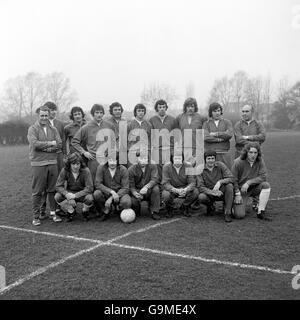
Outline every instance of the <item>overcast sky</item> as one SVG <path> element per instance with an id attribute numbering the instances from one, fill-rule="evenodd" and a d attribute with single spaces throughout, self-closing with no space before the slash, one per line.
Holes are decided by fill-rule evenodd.
<path id="1" fill-rule="evenodd" d="M 253 76 L 269 74 L 274 82 L 287 75 L 291 81 L 300 80 L 300 11 L 300 0 L 211 0 L 207 1 L 193 0 L 83 0 L 44 0 L 34 1 L 0 0 L 0 89 L 8 78 L 34 71 L 44 74 L 59 70 L 70 78 L 72 87 L 77 91 L 79 98 L 77 104 L 88 110 L 95 102 L 102 103 L 121 102 L 126 109 L 132 110 L 134 105 L 139 102 L 142 88 L 155 80 L 173 86 L 181 97 L 177 107 L 181 107 L 186 85 L 191 82 L 195 85 L 195 95 L 200 105 L 204 106 L 215 78 L 226 75 L 231 76 L 236 70 L 244 70 Z"/>

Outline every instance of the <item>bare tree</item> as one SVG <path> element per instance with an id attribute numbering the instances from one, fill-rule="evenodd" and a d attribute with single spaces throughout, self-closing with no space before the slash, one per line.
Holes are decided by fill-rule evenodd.
<path id="1" fill-rule="evenodd" d="M 52 101 L 58 106 L 60 111 L 69 109 L 72 104 L 78 100 L 76 91 L 71 89 L 70 80 L 62 73 L 58 72 L 54 72 L 45 76 L 45 80 L 46 94 L 46 100 Z"/>
<path id="2" fill-rule="evenodd" d="M 246 72 L 241 70 L 234 73 L 232 80 L 232 99 L 233 107 L 231 111 L 234 112 L 239 112 L 242 102 L 245 101 L 245 90 L 248 79 L 248 76 Z"/>
<path id="3" fill-rule="evenodd" d="M 3 107 L 5 114 L 13 113 L 17 117 L 21 118 L 23 113 L 25 100 L 25 90 L 24 77 L 20 76 L 17 76 L 17 77 L 9 79 L 5 82 L 4 87 L 4 94 L 2 102 Z"/>
<path id="4" fill-rule="evenodd" d="M 140 97 L 141 97 L 141 102 L 147 106 L 148 107 L 153 107 L 156 101 L 160 99 L 163 99 L 171 106 L 179 97 L 176 92 L 174 88 L 173 88 L 167 84 L 161 84 L 157 82 L 153 82 L 155 83 L 151 83 L 148 87 L 144 87 Z"/>
<path id="5" fill-rule="evenodd" d="M 195 95 L 195 88 L 193 83 L 192 82 L 188 82 L 190 83 L 186 86 L 185 91 L 185 98 L 194 97 Z"/>
<path id="6" fill-rule="evenodd" d="M 30 116 L 31 121 L 32 121 L 34 112 L 39 106 L 43 104 L 45 95 L 46 95 L 45 89 L 45 85 L 43 77 L 39 74 L 37 73 L 31 72 L 27 74 L 26 74 L 24 78 L 25 91 L 25 95 L 24 112 L 26 116 Z"/>
<path id="7" fill-rule="evenodd" d="M 213 87 L 210 93 L 209 104 L 213 102 L 218 102 L 227 110 L 232 100 L 233 94 L 232 80 L 226 76 L 218 80 L 217 78 L 215 81 Z"/>

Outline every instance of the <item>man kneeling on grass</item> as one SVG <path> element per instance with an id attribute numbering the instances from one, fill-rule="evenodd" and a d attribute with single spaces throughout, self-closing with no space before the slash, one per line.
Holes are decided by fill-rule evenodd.
<path id="1" fill-rule="evenodd" d="M 230 216 L 232 208 L 233 200 L 233 186 L 234 178 L 231 172 L 224 163 L 220 162 L 216 162 L 217 153 L 213 150 L 209 150 L 204 153 L 204 157 L 205 165 L 202 173 L 197 178 L 197 185 L 200 193 L 198 198 L 199 202 L 207 205 L 207 215 L 212 215 L 214 210 L 213 205 L 215 201 L 220 201 L 224 200 L 224 205 L 225 221 L 230 222 L 232 221 Z"/>
<path id="2" fill-rule="evenodd" d="M 131 199 L 129 195 L 129 184 L 128 171 L 126 167 L 118 163 L 118 157 L 108 156 L 107 163 L 103 165 L 98 166 L 95 178 L 95 190 L 94 194 L 95 204 L 97 210 L 100 216 L 100 221 L 106 220 L 109 216 L 109 215 L 113 210 L 119 212 L 124 209 L 128 209 L 131 208 Z"/>
<path id="3" fill-rule="evenodd" d="M 148 151 L 146 151 L 144 155 L 137 151 L 137 159 L 138 163 L 133 165 L 128 169 L 129 175 L 129 181 L 130 189 L 132 196 L 132 206 L 135 211 L 139 216 L 140 212 L 141 201 L 148 201 L 150 210 L 152 219 L 156 220 L 160 219 L 159 213 L 160 203 L 160 192 L 158 184 L 159 180 L 158 170 L 156 164 L 148 164 Z"/>
<path id="4" fill-rule="evenodd" d="M 235 180 L 235 197 L 234 201 L 235 205 L 235 215 L 242 219 L 245 215 L 245 210 L 248 198 L 258 196 L 259 198 L 257 218 L 264 220 L 272 220 L 265 216 L 265 209 L 268 202 L 271 189 L 270 185 L 267 181 L 267 169 L 261 154 L 261 149 L 258 142 L 251 142 L 245 145 L 239 158 L 235 159 L 232 170 Z M 237 208 L 240 209 L 237 214 Z"/>
<path id="5" fill-rule="evenodd" d="M 79 153 L 75 152 L 76 153 L 69 154 L 65 163 L 64 167 L 59 175 L 56 185 L 56 190 L 55 199 L 58 204 L 63 211 L 67 214 L 68 221 L 72 221 L 73 216 L 75 211 L 77 212 L 81 211 L 85 221 L 89 220 L 88 219 L 88 213 L 89 209 L 93 204 L 93 186 L 92 177 L 90 171 L 86 166 L 85 163 Z"/>
<path id="6" fill-rule="evenodd" d="M 187 175 L 186 173 L 189 166 L 185 163 L 182 154 L 178 155 L 174 154 L 176 155 L 170 157 L 171 163 L 166 164 L 163 166 L 162 183 L 163 189 L 162 194 L 162 198 L 167 210 L 167 217 L 173 217 L 174 201 L 176 199 L 181 200 L 183 208 L 183 214 L 188 217 L 192 216 L 189 209 L 192 204 L 197 200 L 199 193 L 196 187 L 196 177 L 192 175 Z"/>

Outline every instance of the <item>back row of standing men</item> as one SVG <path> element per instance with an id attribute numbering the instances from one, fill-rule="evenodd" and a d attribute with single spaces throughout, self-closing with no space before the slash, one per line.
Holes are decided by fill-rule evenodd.
<path id="1" fill-rule="evenodd" d="M 111 116 L 104 121 L 103 117 L 105 112 L 102 105 L 96 104 L 91 108 L 92 121 L 86 122 L 84 118 L 84 111 L 79 107 L 73 107 L 70 116 L 72 123 L 65 126 L 62 122 L 56 119 L 57 107 L 53 102 L 47 102 L 44 106 L 38 109 L 38 121 L 29 128 L 28 135 L 30 146 L 30 157 L 33 170 L 33 204 L 34 220 L 38 221 L 45 213 L 45 201 L 42 194 L 48 193 L 50 208 L 50 213 L 57 222 L 61 220 L 55 213 L 55 204 L 54 195 L 57 175 L 61 172 L 64 164 L 63 159 L 66 154 L 71 154 L 75 152 L 86 161 L 88 167 L 92 177 L 92 182 L 96 184 L 95 178 L 99 169 L 99 163 L 96 158 L 97 151 L 102 142 L 95 139 L 100 129 L 110 129 L 114 131 L 118 141 L 120 136 L 119 125 L 122 121 L 127 121 L 122 118 L 123 109 L 121 104 L 117 102 L 110 105 L 109 110 Z M 130 138 L 135 129 L 142 129 L 146 132 L 150 141 L 151 129 L 166 129 L 170 131 L 176 128 L 180 129 L 184 135 L 184 129 L 192 129 L 192 145 L 194 149 L 196 142 L 195 136 L 196 129 L 204 129 L 204 146 L 206 151 L 216 152 L 208 155 L 218 161 L 214 167 L 219 163 L 224 163 L 228 169 L 233 166 L 229 151 L 230 147 L 230 139 L 235 136 L 236 156 L 240 155 L 243 148 L 248 142 L 258 142 L 257 155 L 261 154 L 259 145 L 264 142 L 266 135 L 262 123 L 253 118 L 253 108 L 246 104 L 242 109 L 242 119 L 233 127 L 231 121 L 222 117 L 223 110 L 220 104 L 214 103 L 209 106 L 209 120 L 199 114 L 196 100 L 190 97 L 184 101 L 182 114 L 175 118 L 167 114 L 168 104 L 163 100 L 158 100 L 154 107 L 157 114 L 149 120 L 145 120 L 146 108 L 143 104 L 137 104 L 134 109 L 134 119 L 128 122 L 128 147 L 130 151 L 130 146 L 138 140 L 138 136 Z M 178 176 L 177 184 L 187 183 L 187 187 L 179 186 L 169 186 L 169 198 L 175 194 L 179 197 L 187 199 L 188 192 L 196 186 L 186 181 L 191 178 L 186 176 L 184 171 L 180 172 L 181 167 L 179 164 L 179 170 L 174 169 Z M 159 182 L 168 171 L 166 168 L 162 173 L 162 152 L 165 146 L 160 143 L 159 148 L 160 160 L 155 174 Z M 99 211 L 105 211 L 103 205 L 107 208 L 104 196 L 101 202 L 99 192 L 92 197 L 100 202 Z M 228 179 L 223 184 L 234 183 L 232 176 L 220 180 Z M 108 183 L 114 183 L 114 177 L 110 171 Z M 171 145 L 172 165 L 176 167 L 172 152 L 175 147 Z M 186 202 L 188 208 L 195 199 L 190 196 L 190 201 Z M 112 193 L 111 202 L 120 198 Z M 145 181 L 146 172 L 142 169 L 141 177 Z M 149 192 L 149 188 L 142 188 L 142 194 Z M 140 198 L 132 189 L 133 198 Z M 86 203 L 86 208 L 90 207 L 92 199 Z M 153 217 L 158 217 L 158 212 L 152 211 Z M 143 161 L 142 157 L 138 157 L 139 166 Z M 168 199 L 163 195 L 163 199 L 168 203 Z M 207 157 L 205 157 L 205 165 L 207 165 Z M 169 185 L 164 180 L 162 184 Z M 124 208 L 129 206 L 129 200 L 127 204 Z M 192 154 L 195 156 L 195 148 Z M 173 172 L 169 170 L 172 177 Z M 82 161 L 77 159 L 77 163 Z"/>

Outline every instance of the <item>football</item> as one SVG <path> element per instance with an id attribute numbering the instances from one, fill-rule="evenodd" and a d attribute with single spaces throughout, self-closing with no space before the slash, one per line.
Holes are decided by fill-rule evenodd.
<path id="1" fill-rule="evenodd" d="M 136 216 L 135 212 L 131 209 L 126 209 L 122 210 L 122 211 L 120 215 L 120 219 L 121 217 L 122 222 L 126 223 L 130 223 L 134 222 L 134 221 L 136 217 Z"/>

